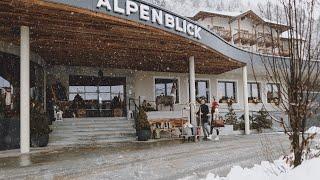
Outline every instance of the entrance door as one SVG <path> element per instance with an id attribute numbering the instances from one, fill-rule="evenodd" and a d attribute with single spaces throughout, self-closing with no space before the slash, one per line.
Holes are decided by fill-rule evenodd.
<path id="1" fill-rule="evenodd" d="M 69 101 L 73 101 L 77 94 L 80 95 L 84 102 L 84 108 L 86 112 L 86 117 L 126 117 L 126 94 L 125 96 L 126 88 L 126 77 L 105 77 L 83 76 L 69 76 Z"/>

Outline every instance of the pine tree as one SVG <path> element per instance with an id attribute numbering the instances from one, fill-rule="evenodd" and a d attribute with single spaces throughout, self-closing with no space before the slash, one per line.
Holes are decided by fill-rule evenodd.
<path id="1" fill-rule="evenodd" d="M 269 113 L 265 110 L 267 109 L 263 108 L 262 109 L 258 111 L 258 113 L 255 117 L 254 119 L 253 117 L 252 127 L 253 129 L 257 129 L 258 132 L 262 132 L 262 129 L 267 129 L 272 127 L 272 123 L 273 124 L 271 119 L 269 119 Z"/>
<path id="2" fill-rule="evenodd" d="M 235 112 L 233 108 L 233 103 L 231 99 L 228 103 L 228 112 L 225 116 L 226 120 L 226 124 L 233 125 L 235 125 L 237 121 L 237 117 Z"/>

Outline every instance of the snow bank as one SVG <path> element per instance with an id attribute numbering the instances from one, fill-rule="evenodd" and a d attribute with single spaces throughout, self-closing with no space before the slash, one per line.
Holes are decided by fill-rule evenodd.
<path id="1" fill-rule="evenodd" d="M 238 166 L 233 167 L 227 177 L 220 177 L 213 174 L 208 174 L 205 180 L 303 180 L 301 179 L 310 180 L 320 180 L 320 173 L 319 169 L 320 165 L 320 158 L 313 158 L 315 159 L 308 160 L 302 163 L 302 165 L 294 169 L 293 169 L 283 160 L 278 160 L 273 163 L 267 162 L 262 162 L 261 165 L 256 165 L 252 168 L 248 169 L 249 168 L 242 168 Z"/>
<path id="2" fill-rule="evenodd" d="M 282 174 L 276 179 L 274 180 L 319 180 L 320 178 L 320 173 L 319 169 L 320 165 L 320 158 L 313 158 L 315 159 L 308 160 L 304 162 L 301 166 L 299 166 L 288 173 L 286 174 Z"/>
<path id="3" fill-rule="evenodd" d="M 320 127 L 313 126 L 309 128 L 305 133 L 312 134 L 316 133 L 319 134 L 320 134 Z"/>
<path id="4" fill-rule="evenodd" d="M 277 160 L 273 163 L 267 162 L 268 161 L 264 161 L 259 165 L 254 165 L 254 167 L 250 168 L 243 168 L 239 166 L 234 166 L 226 177 L 220 177 L 210 173 L 207 175 L 206 180 L 271 180 L 275 179 L 282 173 L 288 173 L 291 169 L 291 168 L 282 157 L 281 159 Z"/>
<path id="5" fill-rule="evenodd" d="M 311 141 L 316 142 L 316 149 L 310 149 L 306 152 L 304 160 L 305 159 L 301 165 L 295 168 L 292 167 L 288 161 L 293 161 L 293 154 L 286 157 L 287 158 L 282 157 L 272 163 L 264 161 L 259 165 L 255 165 L 251 168 L 243 168 L 239 166 L 234 166 L 226 177 L 221 177 L 214 175 L 216 174 L 209 173 L 204 180 L 320 180 L 320 173 L 319 169 L 320 165 L 320 157 L 319 159 L 320 151 L 320 127 L 315 127 L 315 126 L 308 129 L 305 133 L 312 134 L 317 134 L 315 138 Z M 183 179 L 188 180 L 188 178 Z"/>

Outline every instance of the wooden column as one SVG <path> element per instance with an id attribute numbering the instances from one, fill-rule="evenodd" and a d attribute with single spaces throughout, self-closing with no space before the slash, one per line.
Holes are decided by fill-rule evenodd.
<path id="1" fill-rule="evenodd" d="M 238 31 L 239 41 L 240 47 L 242 45 L 241 40 L 241 30 L 240 19 L 238 19 Z"/>

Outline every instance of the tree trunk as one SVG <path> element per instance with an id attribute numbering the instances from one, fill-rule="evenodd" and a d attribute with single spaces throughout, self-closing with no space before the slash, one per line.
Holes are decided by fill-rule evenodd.
<path id="1" fill-rule="evenodd" d="M 291 143 L 294 155 L 294 167 L 296 167 L 301 164 L 302 150 L 300 146 L 300 138 L 299 140 L 300 136 L 299 133 L 300 133 L 297 129 L 295 132 L 294 130 L 292 137 L 292 141 Z"/>

